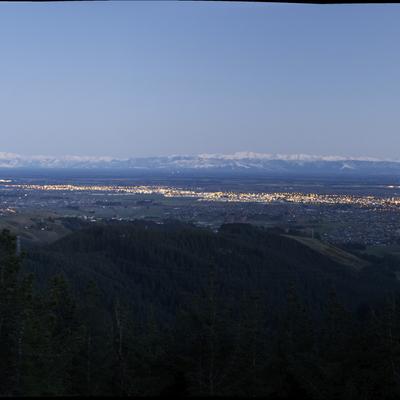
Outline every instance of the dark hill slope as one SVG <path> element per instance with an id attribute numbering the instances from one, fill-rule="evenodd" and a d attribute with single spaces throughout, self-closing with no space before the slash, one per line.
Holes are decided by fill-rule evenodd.
<path id="1" fill-rule="evenodd" d="M 234 304 L 245 296 L 259 294 L 271 310 L 278 312 L 285 305 L 289 287 L 293 286 L 316 316 L 327 299 L 332 288 L 337 292 L 339 299 L 349 307 L 356 308 L 363 304 L 378 301 L 389 293 L 398 290 L 398 284 L 394 274 L 381 266 L 371 266 L 359 271 L 338 262 L 293 239 L 269 233 L 259 228 L 243 224 L 224 225 L 218 233 L 184 224 L 170 223 L 162 225 L 146 222 L 99 224 L 76 232 L 48 246 L 30 250 L 25 262 L 25 268 L 36 273 L 41 282 L 58 273 L 64 274 L 78 294 L 82 292 L 90 280 L 95 281 L 110 305 L 117 298 L 130 303 L 140 314 L 153 305 L 161 320 L 170 321 L 179 306 L 189 301 L 193 296 L 206 288 L 210 279 L 215 280 L 220 298 Z"/>

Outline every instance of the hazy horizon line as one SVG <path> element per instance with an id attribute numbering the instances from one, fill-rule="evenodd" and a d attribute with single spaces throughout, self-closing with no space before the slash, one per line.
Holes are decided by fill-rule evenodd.
<path id="1" fill-rule="evenodd" d="M 293 153 L 271 152 L 238 151 L 234 152 L 178 153 L 164 154 L 160 155 L 130 156 L 126 157 L 105 155 L 89 155 L 67 154 L 62 155 L 42 154 L 25 154 L 13 152 L 6 152 L 0 151 L 0 159 L 7 160 L 17 159 L 37 161 L 44 160 L 60 160 L 83 161 L 125 161 L 137 159 L 172 158 L 184 157 L 193 158 L 197 158 L 238 159 L 259 159 L 274 160 L 297 161 L 365 161 L 388 162 L 400 162 L 400 159 L 386 158 L 371 156 L 348 156 L 328 154 Z"/>

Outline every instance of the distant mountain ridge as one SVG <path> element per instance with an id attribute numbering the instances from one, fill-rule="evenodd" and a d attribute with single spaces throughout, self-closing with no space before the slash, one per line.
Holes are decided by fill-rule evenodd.
<path id="1" fill-rule="evenodd" d="M 127 169 L 149 171 L 182 172 L 188 171 L 207 172 L 235 172 L 280 174 L 291 173 L 350 174 L 400 174 L 400 160 L 386 160 L 369 157 L 358 157 L 324 156 L 301 154 L 293 154 L 289 155 L 281 154 L 246 152 L 239 152 L 232 154 L 215 154 L 179 155 L 148 157 L 126 158 L 79 156 L 63 156 L 59 157 L 47 156 L 25 156 L 17 154 L 0 152 L 0 168 L 14 169 L 21 168 L 44 169 Z"/>

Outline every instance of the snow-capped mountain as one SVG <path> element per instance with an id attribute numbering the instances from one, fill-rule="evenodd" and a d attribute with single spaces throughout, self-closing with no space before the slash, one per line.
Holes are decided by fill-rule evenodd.
<path id="1" fill-rule="evenodd" d="M 400 160 L 384 160 L 367 157 L 363 158 L 357 157 L 323 156 L 300 154 L 294 154 L 290 155 L 247 152 L 239 152 L 232 154 L 215 154 L 181 155 L 135 158 L 92 157 L 72 156 L 55 157 L 47 156 L 26 156 L 10 153 L 0 153 L 0 168 L 54 169 L 115 169 L 178 172 L 237 172 L 273 174 L 288 173 L 318 173 L 325 174 L 334 173 L 347 174 L 351 173 L 368 174 L 400 174 Z"/>

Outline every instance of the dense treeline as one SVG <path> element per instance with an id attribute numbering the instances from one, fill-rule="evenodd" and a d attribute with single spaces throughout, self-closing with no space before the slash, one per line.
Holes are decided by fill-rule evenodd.
<path id="1" fill-rule="evenodd" d="M 0 235 L 0 395 L 107 395 L 130 396 L 163 395 L 220 395 L 265 396 L 270 398 L 351 399 L 400 398 L 400 305 L 395 261 L 374 263 L 358 272 L 339 264 L 289 239 L 244 225 L 227 225 L 216 233 L 181 224 L 161 225 L 138 223 L 92 226 L 43 249 L 31 250 L 21 258 L 16 253 L 16 239 L 6 231 Z"/>

